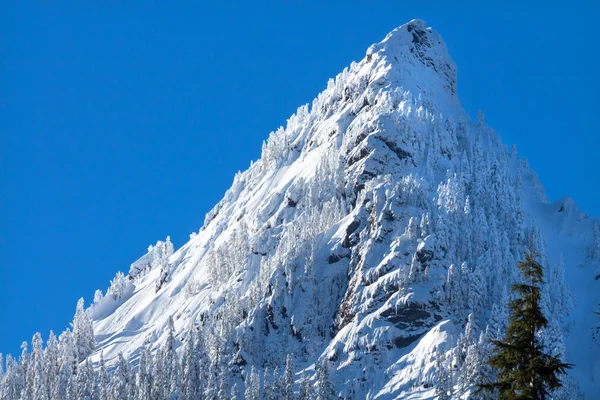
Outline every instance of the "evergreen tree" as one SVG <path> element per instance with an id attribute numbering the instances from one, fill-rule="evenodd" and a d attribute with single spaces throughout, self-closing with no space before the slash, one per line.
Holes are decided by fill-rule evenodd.
<path id="1" fill-rule="evenodd" d="M 260 377 L 254 366 L 252 366 L 249 372 L 246 377 L 246 386 L 244 396 L 245 400 L 260 400 Z"/>
<path id="2" fill-rule="evenodd" d="M 185 345 L 182 363 L 183 365 L 183 390 L 186 399 L 191 400 L 199 399 L 201 391 L 200 384 L 200 369 L 198 353 L 196 345 L 197 338 L 195 330 L 193 327 Z"/>
<path id="3" fill-rule="evenodd" d="M 78 393 L 77 398 L 79 400 L 92 400 L 94 392 L 94 371 L 88 358 L 85 362 L 78 370 L 77 379 L 77 389 Z"/>
<path id="4" fill-rule="evenodd" d="M 300 381 L 300 386 L 299 399 L 302 400 L 313 400 L 314 398 L 314 393 L 312 385 L 305 372 L 303 372 Z"/>
<path id="5" fill-rule="evenodd" d="M 174 370 L 177 366 L 176 343 L 174 321 L 171 315 L 168 319 L 168 333 L 164 349 L 164 368 L 165 382 L 167 386 L 167 390 L 169 390 L 171 385 L 172 377 Z"/>
<path id="6" fill-rule="evenodd" d="M 240 398 L 240 392 L 237 384 L 235 384 L 232 386 L 230 398 L 232 400 L 239 400 Z"/>
<path id="7" fill-rule="evenodd" d="M 25 340 L 21 346 L 22 351 L 19 363 L 21 367 L 24 385 L 22 394 L 23 398 L 22 400 L 28 400 L 32 398 L 33 383 L 31 380 L 32 375 L 29 371 L 30 367 L 30 355 L 28 351 L 28 344 Z"/>
<path id="8" fill-rule="evenodd" d="M 70 379 L 72 379 L 72 371 L 69 365 L 63 362 L 60 367 L 57 383 L 51 398 L 54 399 L 67 399 L 67 395 L 68 389 L 70 385 Z"/>
<path id="9" fill-rule="evenodd" d="M 22 366 L 10 355 L 6 355 L 6 369 L 0 387 L 0 398 L 8 400 L 17 400 L 21 399 L 21 394 L 23 391 L 25 385 L 25 381 Z"/>
<path id="10" fill-rule="evenodd" d="M 559 376 L 564 374 L 571 365 L 562 362 L 559 356 L 553 356 L 547 353 L 545 348 L 538 335 L 539 330 L 547 326 L 548 322 L 542 312 L 540 303 L 541 297 L 541 287 L 544 283 L 542 266 L 538 261 L 539 255 L 530 245 L 524 254 L 525 260 L 519 263 L 518 267 L 523 277 L 523 282 L 512 285 L 511 292 L 516 296 L 508 304 L 510 315 L 510 322 L 503 340 L 493 340 L 494 348 L 488 363 L 498 371 L 496 380 L 479 386 L 479 392 L 484 391 L 495 394 L 499 399 L 547 399 L 550 391 L 560 388 L 562 384 Z"/>
<path id="11" fill-rule="evenodd" d="M 220 375 L 219 390 L 217 396 L 218 399 L 226 399 L 228 394 L 229 392 L 230 394 L 229 383 L 230 385 L 229 378 L 230 378 L 227 372 L 223 371 Z"/>
<path id="12" fill-rule="evenodd" d="M 451 399 L 450 394 L 452 387 L 452 381 L 449 369 L 448 370 L 446 355 L 442 353 L 438 348 L 436 351 L 436 372 L 437 376 L 436 395 L 438 400 L 447 400 Z"/>
<path id="13" fill-rule="evenodd" d="M 138 370 L 137 378 L 136 382 L 138 395 L 138 400 L 148 400 L 151 398 L 152 388 L 152 356 L 149 343 L 143 349 L 140 356 L 140 360 Z"/>
<path id="14" fill-rule="evenodd" d="M 164 358 L 162 349 L 158 349 L 155 358 L 154 363 L 154 367 L 152 373 L 153 381 L 152 392 L 152 396 L 151 400 L 164 400 L 166 397 L 166 386 L 164 370 Z"/>
<path id="15" fill-rule="evenodd" d="M 133 399 L 132 394 L 132 387 L 134 384 L 129 364 L 121 352 L 119 353 L 117 367 L 111 377 L 110 390 L 111 396 L 111 400 L 126 400 Z"/>
<path id="16" fill-rule="evenodd" d="M 275 366 L 273 374 L 272 389 L 272 391 L 271 398 L 275 400 L 283 400 L 284 398 L 284 391 L 283 380 L 281 374 L 280 374 L 278 366 Z"/>
<path id="17" fill-rule="evenodd" d="M 45 352 L 45 367 L 46 387 L 48 399 L 52 399 L 52 396 L 56 389 L 60 367 L 59 362 L 59 353 L 58 342 L 54 334 L 51 330 L 46 346 Z"/>
<path id="18" fill-rule="evenodd" d="M 282 400 L 293 400 L 294 396 L 294 369 L 293 356 L 289 353 L 286 358 L 286 364 L 284 373 L 282 379 Z"/>
<path id="19" fill-rule="evenodd" d="M 336 398 L 335 388 L 333 383 L 330 378 L 330 368 L 327 362 L 323 360 L 323 362 L 317 364 L 316 371 L 317 385 L 316 396 L 317 400 L 332 400 Z"/>
<path id="20" fill-rule="evenodd" d="M 180 370 L 180 365 L 177 359 L 178 358 L 174 358 L 171 367 L 169 389 L 169 395 L 168 400 L 178 400 L 182 399 L 181 389 Z"/>
<path id="21" fill-rule="evenodd" d="M 98 290 L 95 291 L 94 296 L 93 304 L 96 305 L 104 298 L 102 291 L 98 289 Z"/>
<path id="22" fill-rule="evenodd" d="M 27 388 L 32 400 L 46 400 L 47 398 L 46 381 L 44 372 L 45 369 L 45 365 L 43 349 L 43 342 L 40 333 L 36 333 L 32 340 L 32 352 L 30 360 L 30 366 L 28 370 L 29 378 L 27 379 L 29 383 L 33 385 L 31 388 Z"/>
<path id="23" fill-rule="evenodd" d="M 127 291 L 129 285 L 125 276 L 122 272 L 118 271 L 116 274 L 114 279 L 110 281 L 110 286 L 107 291 L 107 295 L 112 296 L 114 300 L 121 300 L 126 295 Z"/>
<path id="24" fill-rule="evenodd" d="M 103 354 L 103 350 L 100 355 L 100 362 L 98 376 L 98 400 L 108 400 L 108 383 L 109 381 L 106 367 Z"/>
<path id="25" fill-rule="evenodd" d="M 84 299 L 80 298 L 77 304 L 76 311 L 72 324 L 73 329 L 73 333 L 78 361 L 81 362 L 95 350 L 95 342 L 92 322 L 88 313 L 84 308 Z"/>

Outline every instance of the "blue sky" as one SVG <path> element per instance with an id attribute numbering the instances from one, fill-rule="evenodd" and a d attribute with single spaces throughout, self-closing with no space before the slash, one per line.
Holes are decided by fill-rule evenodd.
<path id="1" fill-rule="evenodd" d="M 553 200 L 569 194 L 589 214 L 600 214 L 599 78 L 596 73 L 599 6 L 573 1 L 563 4 L 521 2 L 499 6 L 448 5 L 443 2 L 320 2 L 208 3 L 171 7 L 129 2 L 125 5 L 80 2 L 3 2 L 0 6 L 0 263 L 0 352 L 19 353 L 19 344 L 40 330 L 45 338 L 51 328 L 58 334 L 70 323 L 78 297 L 91 301 L 95 288 L 105 289 L 117 270 L 128 271 L 129 264 L 144 253 L 148 245 L 170 235 L 177 248 L 202 226 L 204 216 L 227 190 L 236 171 L 246 169 L 260 154 L 261 142 L 302 104 L 309 102 L 326 86 L 326 82 L 354 60 L 361 59 L 369 45 L 382 39 L 389 30 L 413 18 L 421 18 L 441 33 L 459 70 L 458 93 L 465 108 L 474 116 L 479 108 L 507 144 L 516 143 L 519 153 L 527 157 Z"/>

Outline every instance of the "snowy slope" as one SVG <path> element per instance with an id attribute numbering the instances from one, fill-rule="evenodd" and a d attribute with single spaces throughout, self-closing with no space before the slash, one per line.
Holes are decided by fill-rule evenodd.
<path id="1" fill-rule="evenodd" d="M 92 307 L 97 345 L 94 361 L 103 350 L 106 360 L 114 360 L 120 351 L 135 360 L 144 345 L 164 342 L 168 317 L 173 316 L 177 333 L 183 338 L 190 327 L 209 324 L 212 331 L 231 346 L 232 373 L 238 377 L 249 366 L 281 366 L 286 353 L 294 353 L 297 366 L 310 372 L 318 358 L 331 361 L 336 390 L 349 398 L 434 398 L 442 369 L 450 371 L 456 398 L 467 396 L 479 373 L 470 369 L 484 357 L 473 352 L 479 340 L 498 334 L 498 312 L 510 284 L 518 277 L 514 268 L 524 246 L 532 237 L 551 276 L 546 289 L 546 306 L 553 328 L 543 333 L 552 347 L 565 350 L 566 361 L 575 364 L 564 399 L 579 391 L 590 400 L 600 393 L 600 351 L 593 335 L 597 322 L 592 312 L 599 302 L 598 265 L 600 261 L 600 238 L 594 236 L 594 222 L 582 215 L 569 197 L 550 204 L 528 164 L 507 149 L 484 121 L 471 122 L 456 96 L 456 69 L 439 34 L 417 19 L 392 31 L 383 41 L 370 47 L 364 59 L 341 72 L 309 106 L 300 107 L 284 127 L 271 134 L 260 159 L 235 177 L 232 187 L 208 215 L 202 229 L 172 255 L 161 241 L 132 268 L 132 279 L 120 300 L 107 296 Z M 443 355 L 447 363 L 441 366 L 435 360 Z"/>

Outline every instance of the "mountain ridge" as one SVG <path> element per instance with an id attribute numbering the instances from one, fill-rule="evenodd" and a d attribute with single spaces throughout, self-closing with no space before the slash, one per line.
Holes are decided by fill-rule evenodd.
<path id="1" fill-rule="evenodd" d="M 452 390 L 454 398 L 473 398 L 473 386 L 491 377 L 484 363 L 490 351 L 488 340 L 499 338 L 506 327 L 505 305 L 510 285 L 519 279 L 515 266 L 525 245 L 532 242 L 541 255 L 548 279 L 543 292 L 543 306 L 551 325 L 542 334 L 544 342 L 575 365 L 555 398 L 593 398 L 600 390 L 600 347 L 594 335 L 598 325 L 592 312 L 599 302 L 600 224 L 581 213 L 570 197 L 550 203 L 536 175 L 513 148 L 510 152 L 480 115 L 474 123 L 464 111 L 456 94 L 456 68 L 440 35 L 421 20 L 411 20 L 368 49 L 364 58 L 344 69 L 310 105 L 301 106 L 263 145 L 261 158 L 237 175 L 221 201 L 207 214 L 202 228 L 175 252 L 169 238 L 159 242 L 130 266 L 128 277 L 118 274 L 105 296 L 98 294 L 89 310 L 98 346 L 89 359 L 97 364 L 102 354 L 111 365 L 118 365 L 121 353 L 137 366 L 146 349 L 155 351 L 176 334 L 179 353 L 195 332 L 201 332 L 213 363 L 231 385 L 247 382 L 251 367 L 264 371 L 283 367 L 287 355 L 294 357 L 297 384 L 303 373 L 314 382 L 317 366 L 328 362 L 335 391 L 344 398 L 428 399 L 437 397 L 442 389 Z"/>
<path id="2" fill-rule="evenodd" d="M 527 236 L 533 236 L 541 249 L 555 227 L 542 232 L 536 215 L 547 197 L 534 172 L 514 152 L 510 153 L 482 120 L 472 123 L 456 98 L 456 69 L 440 36 L 420 20 L 414 20 L 392 31 L 383 41 L 368 48 L 365 58 L 346 69 L 308 106 L 300 107 L 284 127 L 272 133 L 263 147 L 262 157 L 245 172 L 238 174 L 222 200 L 208 213 L 202 230 L 167 260 L 134 282 L 136 290 L 110 317 L 95 322 L 100 347 L 110 359 L 118 349 L 132 355 L 147 342 L 162 341 L 169 316 L 174 315 L 176 330 L 181 333 L 205 317 L 241 307 L 248 316 L 219 328 L 232 343 L 248 343 L 235 353 L 234 369 L 241 373 L 246 365 L 268 366 L 284 358 L 282 346 L 293 352 L 303 365 L 314 365 L 314 353 L 338 365 L 332 376 L 344 376 L 355 395 L 382 398 L 413 395 L 428 399 L 436 390 L 435 352 L 445 348 L 449 355 L 461 351 L 450 343 L 462 340 L 468 313 L 478 316 L 471 322 L 481 334 L 489 330 L 490 309 L 502 302 L 509 284 L 515 278 L 514 267 Z M 463 245 L 454 236 L 462 225 L 471 244 Z M 115 346 L 124 331 L 136 345 Z M 570 213 L 569 224 L 586 225 L 583 216 Z M 563 343 L 564 328 L 560 328 L 550 340 Z M 190 282 L 196 282 L 192 298 L 183 295 Z M 499 271 L 492 267 L 492 259 L 506 265 Z M 469 294 L 465 300 L 456 293 L 465 287 Z M 377 358 L 391 359 L 391 364 L 376 362 Z M 366 375 L 358 365 L 374 369 Z M 547 264 L 559 262 L 544 255 Z M 498 235 L 490 241 L 481 237 L 486 235 Z M 153 283 L 164 278 L 164 287 Z M 485 255 L 471 254 L 476 248 Z"/>

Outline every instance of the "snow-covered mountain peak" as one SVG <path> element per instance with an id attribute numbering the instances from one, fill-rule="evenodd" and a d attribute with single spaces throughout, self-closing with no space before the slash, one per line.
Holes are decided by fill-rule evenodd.
<path id="1" fill-rule="evenodd" d="M 428 91 L 435 91 L 436 86 L 442 86 L 450 96 L 455 96 L 457 83 L 456 66 L 448 53 L 447 48 L 439 33 L 426 25 L 425 20 L 415 19 L 391 31 L 383 41 L 370 47 L 367 52 L 367 61 L 374 57 L 384 57 L 395 72 L 394 78 L 401 84 L 415 80 L 420 84 L 421 91 L 426 91 L 423 85 L 429 83 Z M 418 63 L 422 64 L 431 73 L 424 76 L 415 76 L 410 73 L 420 69 Z"/>
<path id="2" fill-rule="evenodd" d="M 588 394 L 599 387 L 586 373 L 593 368 L 599 352 L 592 339 L 592 309 L 597 303 L 594 265 L 600 265 L 600 227 L 578 213 L 574 202 L 566 197 L 559 205 L 548 202 L 539 182 L 524 160 L 518 159 L 482 121 L 471 122 L 456 96 L 456 68 L 440 35 L 420 20 L 414 20 L 392 31 L 384 40 L 370 47 L 364 59 L 343 70 L 310 105 L 303 106 L 264 142 L 261 158 L 237 176 L 221 201 L 207 215 L 203 228 L 175 253 L 169 240 L 156 244 L 130 268 L 129 279 L 117 275 L 109 294 L 95 303 L 91 309 L 98 346 L 92 359 L 98 361 L 101 350 L 109 363 L 117 360 L 120 351 L 136 362 L 143 347 L 157 348 L 167 339 L 170 316 L 178 338 L 185 343 L 192 328 L 202 333 L 222 364 L 217 368 L 231 372 L 231 382 L 241 382 L 250 368 L 281 368 L 286 354 L 292 354 L 299 370 L 312 371 L 316 363 L 329 362 L 338 391 L 345 398 L 433 398 L 444 373 L 452 375 L 453 385 L 466 397 L 485 371 L 475 368 L 485 360 L 486 342 L 505 327 L 504 306 L 508 289 L 518 275 L 515 268 L 524 245 L 533 237 L 551 277 L 547 292 L 551 329 L 545 334 L 549 343 L 565 350 L 566 360 L 577 365 L 573 373 Z M 571 288 L 587 297 L 570 296 Z"/>

